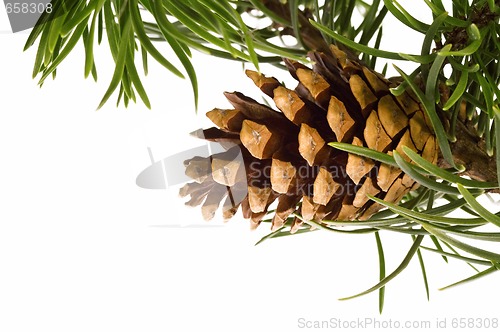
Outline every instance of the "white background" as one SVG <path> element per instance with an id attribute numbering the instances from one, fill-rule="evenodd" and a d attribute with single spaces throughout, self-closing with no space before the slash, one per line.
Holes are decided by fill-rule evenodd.
<path id="1" fill-rule="evenodd" d="M 373 318 L 383 321 L 429 321 L 435 326 L 436 319 L 445 320 L 450 331 L 453 318 L 500 318 L 500 281 L 498 273 L 467 285 L 441 292 L 437 289 L 475 273 L 463 263 L 452 260 L 447 264 L 437 255 L 424 251 L 432 298 L 427 301 L 417 259 L 387 287 L 384 314 L 378 315 L 377 293 L 348 301 L 337 301 L 340 297 L 352 295 L 376 284 L 378 276 L 378 259 L 373 235 L 346 236 L 321 232 L 272 240 L 255 247 L 254 243 L 269 231 L 265 225 L 252 233 L 240 215 L 226 224 L 216 220 L 208 224 L 202 220 L 199 209 L 188 209 L 177 195 L 178 186 L 163 190 L 146 190 L 135 186 L 136 175 L 150 164 L 147 147 L 151 147 L 156 160 L 201 144 L 188 136 L 189 132 L 209 124 L 203 114 L 214 107 L 230 107 L 221 92 L 238 90 L 259 99 L 259 92 L 245 76 L 239 63 L 218 60 L 194 53 L 194 61 L 200 80 L 199 116 L 195 114 L 189 82 L 178 79 L 151 61 L 150 75 L 144 81 L 154 108 L 148 111 L 142 104 L 115 107 L 116 95 L 99 111 L 94 111 L 109 82 L 113 67 L 105 45 L 95 49 L 100 81 L 83 80 L 83 48 L 81 44 L 61 66 L 56 81 L 48 80 L 41 90 L 30 76 L 36 48 L 21 52 L 28 33 L 12 34 L 3 8 L 0 12 L 0 225 L 0 332 L 27 331 L 300 331 L 298 320 L 360 319 Z M 384 49 L 419 53 L 420 39 L 400 25 L 387 22 L 387 38 Z M 397 267 L 411 245 L 410 236 L 383 233 L 388 273 Z M 272 72 L 280 79 L 286 79 L 286 72 Z M 274 71 L 267 66 L 262 71 Z"/>

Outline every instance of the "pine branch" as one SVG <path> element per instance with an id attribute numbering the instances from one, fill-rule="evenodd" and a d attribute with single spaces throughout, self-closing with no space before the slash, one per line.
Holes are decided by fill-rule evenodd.
<path id="1" fill-rule="evenodd" d="M 419 248 L 429 249 L 441 255 L 488 266 L 487 274 L 499 268 L 498 254 L 473 247 L 454 236 L 481 241 L 500 241 L 500 233 L 476 228 L 487 226 L 499 227 L 499 213 L 491 213 L 475 199 L 485 192 L 499 193 L 500 170 L 497 166 L 500 159 L 500 47 L 499 34 L 500 0 L 451 1 L 448 13 L 440 0 L 424 0 L 434 20 L 428 23 L 418 20 L 395 0 L 374 0 L 369 3 L 357 0 L 225 0 L 156 1 L 152 0 L 90 0 L 59 8 L 53 16 L 43 17 L 28 38 L 26 49 L 39 42 L 32 76 L 40 76 L 40 85 L 51 75 L 79 41 L 83 40 L 86 52 L 84 75 L 97 78 L 97 67 L 93 52 L 96 36 L 99 44 L 106 37 L 116 68 L 99 108 L 118 90 L 118 102 L 123 101 L 125 105 L 139 97 L 148 108 L 150 103 L 136 68 L 137 52 L 141 52 L 143 71 L 147 74 L 147 58 L 152 57 L 173 74 L 190 79 L 196 105 L 198 90 L 196 70 L 191 62 L 191 51 L 198 51 L 229 60 L 252 64 L 258 69 L 260 63 L 270 63 L 288 71 L 301 82 L 295 91 L 284 89 L 274 92 L 280 81 L 248 73 L 265 94 L 273 98 L 281 113 L 236 93 L 226 95 L 236 110 L 213 110 L 210 118 L 222 128 L 203 131 L 208 139 L 246 145 L 250 152 L 242 157 L 246 167 L 248 159 L 264 168 L 278 164 L 274 189 L 262 175 L 245 174 L 257 183 L 250 187 L 248 196 L 233 207 L 234 199 L 228 187 L 239 187 L 235 176 L 230 182 L 226 172 L 237 174 L 244 169 L 243 164 L 230 164 L 225 153 L 206 160 L 193 159 L 187 162 L 190 172 L 199 168 L 199 161 L 205 165 L 203 177 L 211 179 L 209 185 L 188 185 L 183 192 L 192 196 L 191 205 L 201 204 L 208 197 L 202 209 L 205 217 L 210 217 L 227 194 L 223 209 L 226 216 L 233 216 L 240 205 L 244 217 L 252 219 L 252 226 L 270 222 L 273 230 L 265 239 L 307 233 L 317 229 L 355 234 L 376 232 L 378 249 L 380 231 L 417 236 L 411 252 L 398 269 L 386 278 L 381 271 L 381 282 L 369 290 L 378 289 L 404 269 L 415 252 L 421 258 Z M 417 127 L 429 126 L 439 147 L 439 158 L 434 161 L 432 148 L 424 157 L 424 139 L 407 136 L 403 148 L 390 142 L 403 140 L 403 133 L 386 138 L 381 130 L 371 129 L 370 144 L 376 146 L 385 142 L 388 147 L 378 151 L 353 138 L 354 129 L 342 127 L 358 121 L 368 127 L 368 114 L 373 103 L 389 93 L 395 100 L 404 95 L 411 95 L 400 104 L 408 115 L 412 104 L 425 113 Z M 335 201 L 329 189 L 346 183 L 323 170 L 297 184 L 286 173 L 297 163 L 296 156 L 282 151 L 298 147 L 284 145 L 294 135 L 299 135 L 305 162 L 310 166 L 323 159 L 327 163 L 345 163 L 356 186 L 366 197 L 349 197 L 345 201 Z M 391 14 L 407 27 L 422 34 L 424 38 L 420 54 L 381 50 L 382 23 L 387 14 Z M 399 183 L 398 190 L 404 187 L 403 182 L 417 184 L 396 205 L 385 198 L 401 194 L 395 190 L 389 195 L 371 182 L 377 176 L 369 170 L 376 163 L 383 167 L 390 186 L 395 173 Z M 402 77 L 387 79 L 361 67 L 373 69 L 379 58 L 407 61 L 418 66 L 410 75 L 397 68 Z M 267 210 L 280 194 L 313 186 L 317 178 L 323 191 L 314 193 L 304 199 L 299 195 L 281 195 L 276 210 Z M 331 97 L 327 85 L 308 93 L 307 83 L 317 84 L 322 74 L 336 87 Z M 329 118 L 323 113 L 329 97 L 337 98 L 337 118 Z M 161 42 L 169 44 L 177 58 L 168 60 L 156 47 Z M 336 123 L 334 139 L 329 142 L 322 138 L 327 122 Z M 212 179 L 209 167 L 214 161 L 227 166 Z M 297 93 L 307 94 L 307 103 L 288 105 Z M 457 218 L 447 216 L 458 208 L 470 214 L 473 218 Z M 295 37 L 296 45 L 283 45 L 274 41 L 285 36 Z M 314 65 L 322 70 L 317 76 L 301 63 L 308 62 L 307 54 Z M 357 8 L 362 8 L 361 23 L 356 26 L 351 22 Z M 431 237 L 436 249 L 420 246 L 426 236 Z M 369 210 L 367 220 L 352 220 L 354 211 L 359 216 Z M 380 128 L 377 115 L 370 118 L 372 128 Z M 339 58 L 330 44 L 334 44 L 345 53 Z M 377 80 L 383 80 L 386 90 L 377 91 Z M 374 81 L 371 91 L 360 77 Z M 422 156 L 412 150 L 409 145 L 419 145 Z M 347 84 L 348 76 L 356 72 L 359 76 Z M 307 114 L 307 106 L 319 112 Z M 289 124 L 283 114 L 290 116 L 293 125 Z M 467 257 L 462 256 L 456 249 L 467 252 Z M 441 244 L 451 249 L 451 253 L 443 250 Z M 359 183 L 366 173 L 369 180 Z M 375 214 L 383 205 L 386 209 Z M 303 125 L 299 131 L 294 125 Z"/>

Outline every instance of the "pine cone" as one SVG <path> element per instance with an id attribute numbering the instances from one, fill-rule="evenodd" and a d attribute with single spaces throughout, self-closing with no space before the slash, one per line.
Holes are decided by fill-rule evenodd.
<path id="1" fill-rule="evenodd" d="M 365 220 L 384 207 L 368 199 L 367 193 L 393 203 L 399 202 L 408 192 L 417 188 L 418 184 L 397 168 L 376 161 L 338 150 L 328 145 L 329 142 L 343 142 L 366 147 L 391 155 L 395 149 L 403 156 L 402 147 L 406 146 L 435 164 L 438 156 L 438 146 L 428 118 L 413 94 L 408 91 L 396 97 L 388 90 L 396 85 L 332 45 L 328 54 L 316 52 L 309 55 L 314 65 L 312 69 L 297 62 L 285 60 L 290 73 L 299 83 L 293 91 L 287 88 L 276 79 L 249 70 L 245 72 L 263 92 L 273 99 L 279 112 L 238 92 L 224 94 L 235 109 L 214 109 L 206 114 L 217 127 L 198 132 L 199 137 L 219 143 L 226 148 L 225 152 L 205 158 L 196 157 L 185 162 L 186 173 L 196 181 L 185 185 L 180 192 L 181 196 L 191 195 L 188 205 L 202 205 L 203 217 L 211 219 L 224 198 L 222 212 L 225 219 L 231 218 L 241 205 L 244 218 L 251 219 L 251 227 L 256 227 L 268 213 L 271 205 L 277 202 L 272 220 L 272 230 L 279 229 L 290 217 L 292 233 L 301 227 L 302 221 L 291 214 L 298 213 L 304 220 Z"/>

